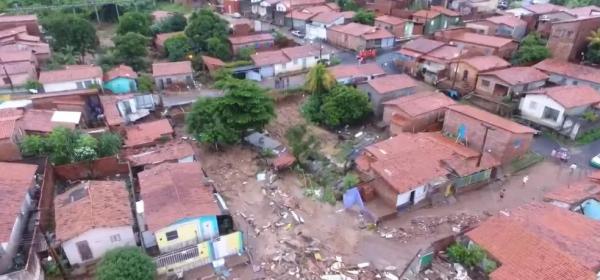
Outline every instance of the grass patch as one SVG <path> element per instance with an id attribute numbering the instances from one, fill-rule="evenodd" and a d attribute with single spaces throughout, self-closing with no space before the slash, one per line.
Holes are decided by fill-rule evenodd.
<path id="1" fill-rule="evenodd" d="M 537 153 L 531 151 L 517 159 L 513 160 L 510 164 L 511 173 L 515 173 L 530 167 L 542 161 L 543 161 L 544 157 L 541 155 Z"/>
<path id="2" fill-rule="evenodd" d="M 593 129 L 586 132 L 579 136 L 575 141 L 578 145 L 585 145 L 600 139 L 600 128 L 596 128 L 598 129 Z"/>
<path id="3" fill-rule="evenodd" d="M 180 4 L 174 3 L 162 2 L 158 2 L 157 5 L 156 9 L 170 12 L 177 13 L 185 14 L 190 13 L 190 9 Z"/>

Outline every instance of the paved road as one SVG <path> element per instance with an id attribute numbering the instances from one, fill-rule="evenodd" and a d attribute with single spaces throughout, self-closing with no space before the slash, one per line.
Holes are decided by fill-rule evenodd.
<path id="1" fill-rule="evenodd" d="M 570 162 L 574 163 L 583 168 L 591 168 L 589 165 L 589 160 L 594 156 L 600 153 L 600 140 L 581 146 L 571 146 L 567 147 L 571 153 L 571 158 Z M 553 149 L 558 149 L 562 145 L 553 139 L 544 135 L 539 136 L 535 137 L 531 149 L 535 152 L 540 154 L 546 157 L 549 157 Z"/>

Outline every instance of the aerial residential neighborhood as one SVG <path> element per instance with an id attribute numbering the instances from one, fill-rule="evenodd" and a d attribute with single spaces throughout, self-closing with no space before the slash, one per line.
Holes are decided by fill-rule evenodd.
<path id="1" fill-rule="evenodd" d="M 107 280 L 201 279 L 414 280 L 600 280 L 600 1 L 550 0 L 518 1 L 510 0 L 359 0 L 0 0 L 0 280 L 90 279 Z"/>

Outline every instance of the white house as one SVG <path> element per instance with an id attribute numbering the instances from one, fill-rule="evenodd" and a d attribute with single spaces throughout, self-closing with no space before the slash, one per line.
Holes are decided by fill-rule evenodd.
<path id="1" fill-rule="evenodd" d="M 35 187 L 35 177 L 37 166 L 28 164 L 0 162 L 0 191 L 2 194 L 0 197 L 0 202 L 3 212 L 0 216 L 0 274 L 3 274 L 13 266 L 13 260 L 17 253 L 22 241 L 22 234 L 26 224 L 28 215 L 33 206 L 31 198 L 29 195 L 29 190 Z"/>
<path id="2" fill-rule="evenodd" d="M 304 71 L 316 65 L 320 59 L 330 59 L 331 54 L 325 51 L 318 46 L 309 44 L 295 47 L 285 48 L 280 50 L 261 52 L 252 55 L 251 58 L 254 63 L 258 68 L 259 79 L 271 77 L 287 73 Z M 257 77 L 257 75 L 248 75 L 253 77 Z"/>
<path id="3" fill-rule="evenodd" d="M 43 85 L 42 89 L 45 93 L 66 91 L 84 89 L 95 87 L 102 88 L 102 83 L 103 73 L 101 68 L 97 66 L 87 65 L 70 65 L 65 68 L 66 69 L 49 71 L 41 71 L 39 78 L 39 82 Z"/>
<path id="4" fill-rule="evenodd" d="M 325 40 L 327 38 L 327 34 L 326 29 L 336 25 L 340 25 L 344 24 L 344 16 L 342 13 L 333 11 L 331 12 L 326 12 L 320 13 L 313 17 L 310 23 L 306 24 L 306 38 L 312 40 L 317 39 L 321 39 Z"/>
<path id="5" fill-rule="evenodd" d="M 532 92 L 528 92 L 526 96 L 522 98 L 519 107 L 522 117 L 536 123 L 553 129 L 574 139 L 581 133 L 580 129 L 583 125 L 582 121 L 579 117 L 593 106 L 600 103 L 600 94 L 594 89 L 586 85 L 581 86 L 560 86 L 540 89 Z"/>
<path id="6" fill-rule="evenodd" d="M 130 205 L 129 194 L 124 181 L 87 181 L 69 189 L 65 193 L 55 196 L 55 207 L 56 237 L 71 265 L 84 264 L 91 262 L 100 258 L 109 250 L 121 247 L 136 246 L 136 241 L 133 230 L 133 217 Z"/>

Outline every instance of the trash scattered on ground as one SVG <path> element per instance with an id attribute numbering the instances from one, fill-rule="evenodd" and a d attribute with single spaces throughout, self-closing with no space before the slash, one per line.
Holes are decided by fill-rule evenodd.
<path id="1" fill-rule="evenodd" d="M 406 227 L 392 228 L 382 227 L 378 228 L 378 233 L 382 238 L 389 239 L 398 239 L 402 242 L 405 243 L 416 237 L 426 236 L 430 236 L 449 229 L 456 233 L 468 227 L 479 223 L 481 218 L 478 216 L 465 213 L 458 214 L 454 214 L 438 217 L 417 217 L 411 220 L 410 225 Z"/>

